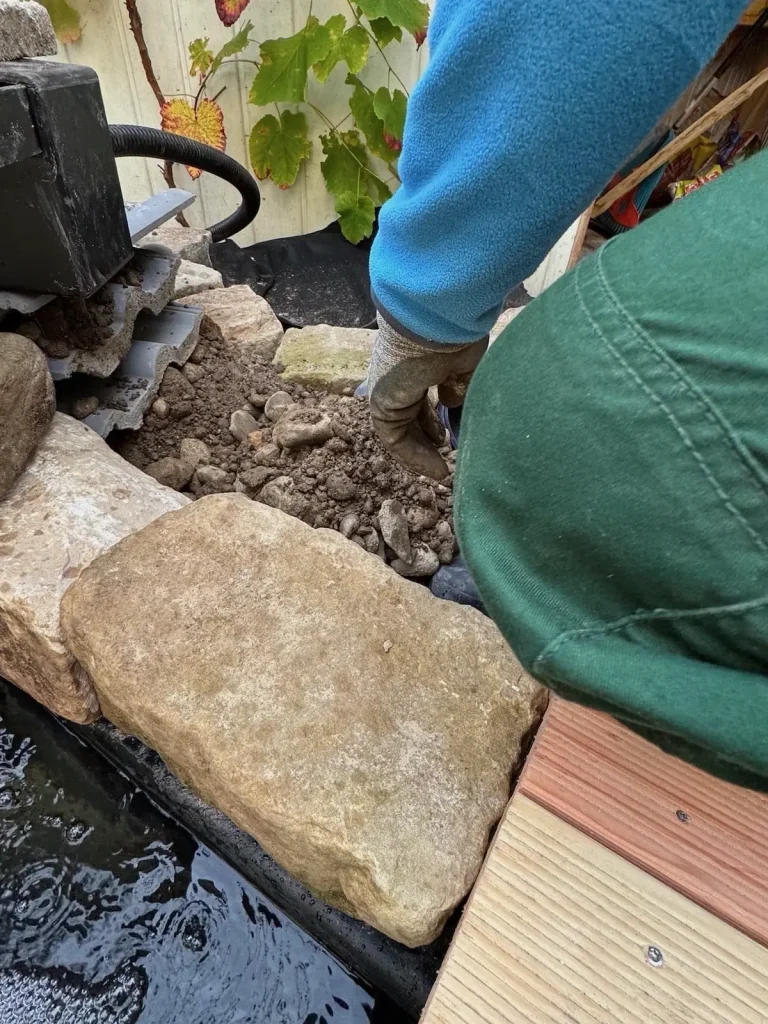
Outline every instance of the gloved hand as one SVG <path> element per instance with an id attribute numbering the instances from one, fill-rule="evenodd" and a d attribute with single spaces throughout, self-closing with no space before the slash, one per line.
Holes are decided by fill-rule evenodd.
<path id="1" fill-rule="evenodd" d="M 488 338 L 466 345 L 441 345 L 414 342 L 400 334 L 379 315 L 378 322 L 379 328 L 368 373 L 367 386 L 373 426 L 382 443 L 395 458 L 411 470 L 438 480 L 446 476 L 449 470 L 437 449 L 445 443 L 445 430 L 426 395 L 430 387 L 437 386 L 440 400 L 448 409 L 463 404 L 470 378 L 487 348 Z"/>

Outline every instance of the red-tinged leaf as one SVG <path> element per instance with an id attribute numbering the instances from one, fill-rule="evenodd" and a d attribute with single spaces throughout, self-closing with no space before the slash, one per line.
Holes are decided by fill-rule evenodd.
<path id="1" fill-rule="evenodd" d="M 399 153 L 402 149 L 402 142 L 389 133 L 384 132 L 384 140 L 388 148 L 395 153 Z"/>
<path id="2" fill-rule="evenodd" d="M 65 0 L 40 0 L 49 13 L 57 38 L 64 44 L 76 42 L 81 38 L 82 28 L 80 14 Z"/>
<path id="3" fill-rule="evenodd" d="M 215 0 L 216 11 L 220 19 L 224 25 L 229 26 L 234 25 L 249 5 L 250 0 Z"/>
<path id="4" fill-rule="evenodd" d="M 219 105 L 213 99 L 205 98 L 200 102 L 196 111 L 186 99 L 179 97 L 168 101 L 161 107 L 161 126 L 165 131 L 184 136 L 213 147 L 223 153 L 226 149 L 226 135 L 223 118 L 223 113 Z M 196 168 L 186 167 L 193 181 L 200 177 L 202 171 Z"/>
<path id="5" fill-rule="evenodd" d="M 417 45 L 417 49 L 420 49 L 426 40 L 427 36 L 427 31 L 426 27 L 425 27 L 413 33 L 413 37 Z"/>

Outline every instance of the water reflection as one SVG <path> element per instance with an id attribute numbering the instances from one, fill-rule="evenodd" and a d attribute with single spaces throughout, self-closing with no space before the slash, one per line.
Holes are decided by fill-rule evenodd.
<path id="1" fill-rule="evenodd" d="M 143 794 L 26 698 L 0 681 L 0 1020 L 5 1024 L 171 1024 L 177 1020 L 186 1024 L 362 1024 L 372 1016 L 373 997 L 332 958 L 230 867 L 154 808 Z"/>

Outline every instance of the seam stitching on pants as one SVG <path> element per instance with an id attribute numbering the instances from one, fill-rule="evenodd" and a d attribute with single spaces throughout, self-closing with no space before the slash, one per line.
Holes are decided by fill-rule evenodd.
<path id="1" fill-rule="evenodd" d="M 750 484 L 759 488 L 761 499 L 768 498 L 768 490 L 754 467 L 750 464 L 741 444 L 717 410 L 715 405 L 702 389 L 698 387 L 673 359 L 661 348 L 626 308 L 611 287 L 604 270 L 603 251 L 598 251 L 596 265 L 601 284 L 616 313 L 626 321 L 638 339 L 657 362 L 664 365 L 686 389 L 691 397 L 700 405 L 706 417 L 717 429 L 747 475 Z"/>
<path id="2" fill-rule="evenodd" d="M 603 343 L 632 378 L 648 396 L 663 412 L 697 463 L 725 507 L 747 532 L 760 552 L 768 555 L 768 548 L 758 533 L 747 521 L 713 474 L 702 454 L 697 448 L 689 435 L 667 404 L 645 381 L 605 335 L 592 315 L 583 299 L 578 279 L 578 275 L 574 275 L 577 295 L 580 307 Z"/>
<path id="3" fill-rule="evenodd" d="M 641 611 L 598 627 L 588 627 L 566 631 L 549 642 L 535 659 L 532 669 L 533 673 L 563 645 L 568 642 L 596 636 L 607 636 L 620 631 L 632 624 L 657 621 L 671 622 L 683 620 L 698 620 L 744 613 L 768 607 L 768 596 L 734 604 L 687 610 L 656 609 L 649 611 Z"/>

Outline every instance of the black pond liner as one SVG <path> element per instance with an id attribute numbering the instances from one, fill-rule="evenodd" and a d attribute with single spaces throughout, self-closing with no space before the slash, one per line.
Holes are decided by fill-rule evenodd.
<path id="1" fill-rule="evenodd" d="M 323 229 L 306 235 L 271 240 L 240 248 L 232 239 L 210 246 L 211 263 L 222 275 L 225 286 L 248 284 L 258 294 L 263 296 L 286 328 L 323 324 L 342 327 L 375 328 L 375 310 L 370 294 L 368 261 L 371 239 L 355 247 L 343 237 L 336 222 Z"/>
<path id="2" fill-rule="evenodd" d="M 170 772 L 158 754 L 133 737 L 125 736 L 104 718 L 90 726 L 82 726 L 61 720 L 63 726 L 97 750 L 130 779 L 170 816 L 233 867 L 300 927 L 320 943 L 365 983 L 381 993 L 394 1004 L 392 1016 L 385 1013 L 375 1019 L 387 1024 L 405 1020 L 418 1020 L 448 948 L 459 914 L 455 914 L 440 937 L 428 946 L 410 950 L 367 925 L 318 900 L 299 882 L 273 860 L 252 837 L 240 829 L 222 812 L 206 804 Z"/>

